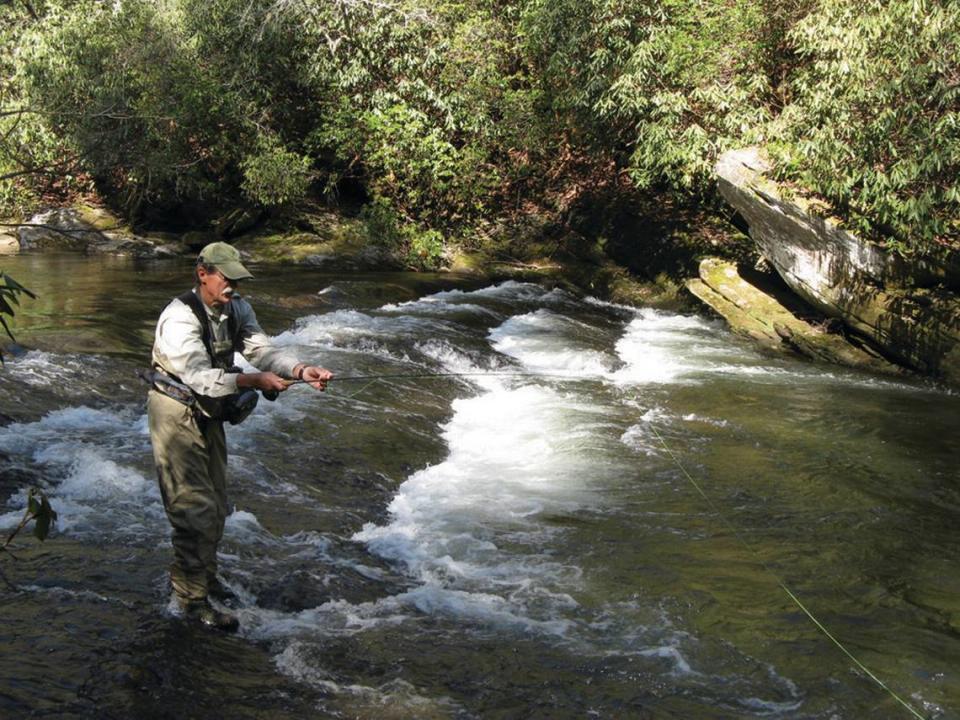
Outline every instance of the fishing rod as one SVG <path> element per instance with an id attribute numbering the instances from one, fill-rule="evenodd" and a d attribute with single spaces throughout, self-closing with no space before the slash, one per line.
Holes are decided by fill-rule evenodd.
<path id="1" fill-rule="evenodd" d="M 464 377 L 524 377 L 547 378 L 558 378 L 581 381 L 597 379 L 592 377 L 586 377 L 569 374 L 526 372 L 460 372 L 456 373 L 444 372 L 433 372 L 429 373 L 409 373 L 358 375 L 334 376 L 325 382 L 342 381 L 356 381 L 394 379 L 416 379 L 449 377 L 453 378 Z M 293 379 L 285 381 L 288 386 L 298 384 L 307 384 L 319 381 L 306 379 Z"/>

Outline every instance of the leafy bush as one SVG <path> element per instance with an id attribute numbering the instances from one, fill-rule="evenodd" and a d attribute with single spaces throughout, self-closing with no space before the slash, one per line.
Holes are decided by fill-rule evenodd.
<path id="1" fill-rule="evenodd" d="M 242 161 L 241 166 L 244 176 L 242 187 L 245 194 L 252 200 L 266 207 L 277 207 L 290 204 L 295 204 L 304 200 L 312 178 L 310 157 L 300 156 L 277 145 L 264 142 L 259 152 L 248 156 Z"/>
<path id="2" fill-rule="evenodd" d="M 247 199 L 270 207 L 296 203 L 320 187 L 347 182 L 374 200 L 367 223 L 395 224 L 391 243 L 437 262 L 443 235 L 490 217 L 530 210 L 572 224 L 577 204 L 611 208 L 620 199 L 665 192 L 700 202 L 713 200 L 712 169 L 717 155 L 729 147 L 768 143 L 784 176 L 830 199 L 857 226 L 908 250 L 958 241 L 958 43 L 960 3 L 950 0 L 728 0 L 456 0 L 391 0 L 384 2 L 269 0 L 116 0 L 45 0 L 36 19 L 18 3 L 0 15 L 0 175 L 0 206 L 25 209 L 55 181 L 64 192 L 79 190 L 91 175 L 101 193 L 124 203 L 132 215 L 151 205 L 170 213 L 184 206 L 210 210 Z"/>
<path id="3" fill-rule="evenodd" d="M 36 295 L 0 270 L 0 323 L 9 338 L 15 342 L 15 338 L 4 316 L 12 320 L 15 315 L 15 306 L 19 306 L 20 295 L 24 294 L 31 298 L 36 299 Z M 3 353 L 0 349 L 0 364 L 3 364 Z"/>
<path id="4" fill-rule="evenodd" d="M 444 237 L 439 231 L 433 229 L 421 230 L 408 226 L 409 248 L 407 255 L 409 264 L 420 269 L 436 269 L 440 264 L 444 251 Z"/>
<path id="5" fill-rule="evenodd" d="M 804 65 L 793 83 L 796 97 L 780 117 L 780 142 L 773 147 L 783 175 L 828 198 L 842 213 L 850 215 L 855 228 L 870 235 L 884 237 L 895 247 L 909 251 L 960 241 L 960 12 L 960 3 L 919 0 L 884 1 L 823 0 L 791 33 Z"/>
<path id="6" fill-rule="evenodd" d="M 170 203 L 182 198 L 201 199 L 222 197 L 222 182 L 234 158 L 232 133 L 236 131 L 235 117 L 239 114 L 230 92 L 204 71 L 205 64 L 179 23 L 179 14 L 166 6 L 130 0 L 107 4 L 82 0 L 61 7 L 51 6 L 49 14 L 26 33 L 20 45 L 19 81 L 25 97 L 40 112 L 46 124 L 80 159 L 106 193 L 119 196 L 133 214 L 144 202 Z"/>
<path id="7" fill-rule="evenodd" d="M 371 242 L 381 246 L 404 258 L 408 266 L 422 270 L 433 270 L 439 267 L 445 251 L 444 235 L 435 229 L 425 228 L 414 222 L 402 219 L 394 209 L 386 198 L 378 197 L 365 206 L 362 214 Z"/>
<path id="8" fill-rule="evenodd" d="M 760 36 L 758 3 L 742 0 L 730 3 L 670 2 L 615 0 L 537 0 L 528 5 L 525 15 L 526 37 L 554 111 L 563 113 L 589 146 L 610 146 L 639 188 L 663 187 L 682 192 L 701 192 L 707 188 L 717 152 L 755 136 L 768 117 L 769 82 L 758 59 Z"/>
<path id="9" fill-rule="evenodd" d="M 361 218 L 366 226 L 368 235 L 372 243 L 391 250 L 399 248 L 403 240 L 401 229 L 401 221 L 387 199 L 380 197 L 376 197 L 362 209 Z"/>

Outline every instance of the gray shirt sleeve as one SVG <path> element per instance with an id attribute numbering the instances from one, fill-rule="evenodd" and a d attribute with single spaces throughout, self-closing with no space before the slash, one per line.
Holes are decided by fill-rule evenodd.
<path id="1" fill-rule="evenodd" d="M 237 375 L 214 367 L 202 339 L 201 327 L 191 308 L 176 298 L 165 309 L 158 320 L 153 351 L 153 362 L 182 381 L 198 394 L 209 397 L 222 397 L 238 392 Z M 275 347 L 259 325 L 252 307 L 243 299 L 238 297 L 230 302 L 243 343 L 241 353 L 254 367 L 291 378 L 298 359 Z M 214 339 L 226 341 L 228 337 L 226 315 L 211 319 Z"/>
<path id="2" fill-rule="evenodd" d="M 255 313 L 249 303 L 240 297 L 231 301 L 232 310 L 235 315 L 243 342 L 242 354 L 250 363 L 259 369 L 269 371 L 288 378 L 293 378 L 293 368 L 300 362 L 286 351 L 273 346 L 270 339 L 258 324 Z"/>

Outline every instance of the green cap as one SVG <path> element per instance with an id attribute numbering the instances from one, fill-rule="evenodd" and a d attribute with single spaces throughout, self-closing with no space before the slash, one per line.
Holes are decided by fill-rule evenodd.
<path id="1" fill-rule="evenodd" d="M 237 249 L 225 242 L 215 242 L 207 245 L 201 250 L 198 261 L 206 264 L 213 265 L 228 279 L 235 280 L 253 278 L 253 276 L 240 261 L 240 254 Z"/>

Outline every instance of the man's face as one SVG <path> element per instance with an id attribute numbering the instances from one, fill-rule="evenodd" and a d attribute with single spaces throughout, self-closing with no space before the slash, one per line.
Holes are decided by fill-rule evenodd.
<path id="1" fill-rule="evenodd" d="M 200 289 L 201 298 L 209 307 L 223 306 L 230 302 L 237 289 L 240 280 L 229 280 L 218 269 L 210 273 L 200 266 L 197 270 Z"/>

